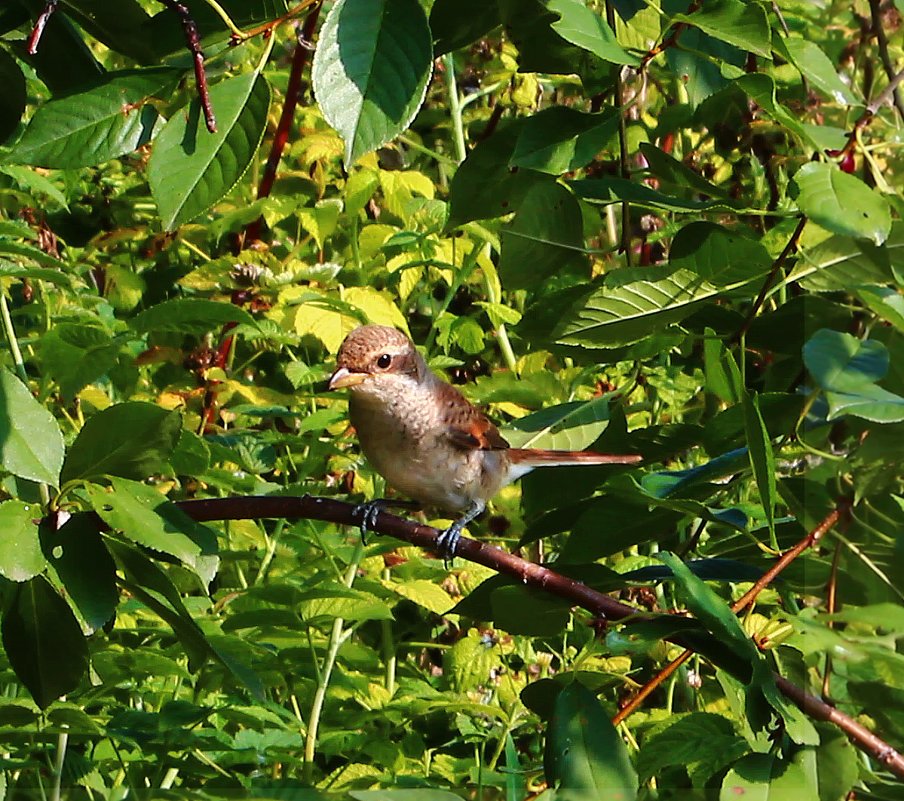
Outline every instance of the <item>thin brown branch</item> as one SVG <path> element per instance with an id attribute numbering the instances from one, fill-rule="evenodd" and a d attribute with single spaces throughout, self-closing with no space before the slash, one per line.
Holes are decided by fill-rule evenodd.
<path id="1" fill-rule="evenodd" d="M 315 5 L 320 5 L 321 0 L 303 0 L 276 19 L 264 24 L 258 26 L 247 31 L 241 32 L 241 36 L 233 36 L 233 44 L 237 44 L 248 39 L 258 35 L 270 36 L 276 28 L 301 14 L 305 10 Z"/>
<path id="2" fill-rule="evenodd" d="M 617 68 L 614 85 L 614 100 L 619 116 L 618 136 L 619 140 L 619 162 L 620 176 L 626 180 L 630 180 L 630 170 L 628 157 L 627 134 L 627 128 L 625 119 L 624 92 L 620 68 Z M 630 205 L 627 200 L 622 200 L 621 249 L 624 253 L 626 266 L 631 266 L 631 220 Z M 606 0 L 606 14 L 609 27 L 615 31 L 615 11 L 611 0 Z"/>
<path id="3" fill-rule="evenodd" d="M 653 58 L 677 44 L 679 38 L 684 30 L 689 27 L 689 23 L 685 22 L 677 22 L 671 28 L 669 32 L 660 43 L 651 48 L 643 57 L 641 61 L 640 70 L 644 70 L 648 64 Z M 690 4 L 686 13 L 688 15 L 692 14 L 700 8 L 702 4 L 700 0 L 696 0 Z"/>
<path id="4" fill-rule="evenodd" d="M 206 126 L 209 132 L 213 133 L 217 131 L 216 119 L 210 101 L 204 64 L 204 56 L 200 43 L 200 38 L 197 26 L 187 6 L 176 0 L 157 0 L 179 16 L 188 48 L 192 55 L 194 69 L 200 104 L 204 114 Z"/>
<path id="5" fill-rule="evenodd" d="M 733 336 L 730 342 L 734 343 L 739 341 L 745 335 L 764 302 L 769 290 L 775 281 L 777 276 L 787 259 L 796 249 L 807 221 L 806 217 L 802 216 L 783 250 L 775 260 L 770 271 L 765 280 L 758 295 L 739 329 Z"/>
<path id="6" fill-rule="evenodd" d="M 38 17 L 27 41 L 26 52 L 30 55 L 35 55 L 46 24 L 56 9 L 58 5 L 59 0 L 47 0 L 42 11 Z"/>
<path id="7" fill-rule="evenodd" d="M 301 91 L 302 76 L 312 49 L 311 43 L 321 7 L 319 2 L 310 9 L 306 17 L 296 43 L 291 65 L 284 102 L 269 154 L 257 192 L 257 199 L 268 197 L 274 184 L 282 154 L 288 141 L 292 123 Z M 262 218 L 256 218 L 246 229 L 245 244 L 259 240 L 262 226 Z"/>
<path id="8" fill-rule="evenodd" d="M 744 595 L 731 605 L 732 612 L 738 614 L 752 604 L 761 592 L 772 583 L 783 570 L 805 551 L 815 546 L 838 521 L 846 507 L 840 506 L 835 509 L 815 528 L 794 546 L 783 554 L 770 569 L 765 572 Z M 611 720 L 615 726 L 636 711 L 647 697 L 666 680 L 695 652 L 691 649 L 687 649 L 649 680 Z"/>
<path id="9" fill-rule="evenodd" d="M 889 55 L 888 40 L 882 21 L 881 0 L 869 0 L 872 29 L 877 41 L 880 59 L 889 82 L 886 92 L 890 89 L 891 98 L 900 116 L 904 119 L 904 99 L 898 89 L 898 85 L 902 78 L 902 73 L 897 73 Z M 888 98 L 882 102 L 888 102 Z"/>
<path id="10" fill-rule="evenodd" d="M 457 556 L 487 566 L 494 570 L 514 577 L 524 584 L 540 588 L 587 610 L 596 617 L 605 617 L 608 621 L 644 618 L 644 613 L 583 584 L 537 564 L 526 561 L 504 550 L 463 536 L 456 550 Z M 361 523 L 352 504 L 332 499 L 308 496 L 296 497 L 265 496 L 183 501 L 176 504 L 191 518 L 198 521 L 263 518 L 299 518 L 314 519 L 356 527 Z M 778 689 L 807 714 L 819 720 L 831 722 L 843 730 L 858 747 L 878 760 L 899 778 L 904 779 L 904 758 L 884 741 L 848 716 L 780 676 L 775 675 Z M 435 528 L 403 519 L 380 509 L 370 529 L 375 533 L 392 536 L 420 547 L 432 550 L 442 532 Z M 827 531 L 827 520 L 806 537 L 811 543 Z M 681 644 L 679 637 L 674 642 Z"/>
<path id="11" fill-rule="evenodd" d="M 835 614 L 837 607 L 837 582 L 842 543 L 839 540 L 836 544 L 832 560 L 829 579 L 826 590 L 826 610 L 829 615 Z M 832 656 L 831 652 L 827 652 L 825 658 L 821 695 L 824 701 L 831 703 L 831 692 Z M 830 620 L 826 623 L 830 629 L 834 627 L 834 622 Z"/>

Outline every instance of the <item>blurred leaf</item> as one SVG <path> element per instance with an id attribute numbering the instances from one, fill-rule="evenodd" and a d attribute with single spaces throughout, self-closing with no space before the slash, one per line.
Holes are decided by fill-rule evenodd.
<path id="1" fill-rule="evenodd" d="M 621 65 L 638 66 L 640 62 L 638 58 L 626 52 L 619 44 L 614 33 L 600 13 L 589 8 L 580 0 L 547 0 L 546 7 L 551 11 L 559 15 L 560 19 L 552 24 L 552 28 L 565 40 L 589 52 L 606 61 Z"/>
<path id="2" fill-rule="evenodd" d="M 556 175 L 583 167 L 592 161 L 607 142 L 617 134 L 618 116 L 611 110 L 599 113 L 586 113 L 564 106 L 551 106 L 526 119 L 521 126 L 510 162 L 513 167 L 526 168 Z"/>
<path id="3" fill-rule="evenodd" d="M 757 395 L 751 396 L 745 392 L 742 399 L 744 413 L 746 437 L 751 465 L 755 476 L 757 485 L 766 516 L 766 520 L 775 546 L 775 507 L 777 499 L 776 486 L 776 469 L 774 451 L 759 406 L 759 399 Z"/>
<path id="4" fill-rule="evenodd" d="M 727 801 L 741 796 L 769 801 L 791 797 L 805 801 L 817 801 L 819 797 L 812 778 L 797 764 L 786 761 L 776 754 L 752 753 L 742 758 L 734 764 L 722 781 L 719 801 Z"/>
<path id="5" fill-rule="evenodd" d="M 879 194 L 865 185 L 861 180 L 829 164 L 813 162 L 804 165 L 794 176 L 794 181 L 799 191 L 797 202 L 802 212 L 812 221 L 834 233 L 869 240 L 876 245 L 882 245 L 888 237 L 891 230 L 891 218 L 888 202 Z"/>
<path id="6" fill-rule="evenodd" d="M 1 369 L 0 374 L 0 464 L 13 475 L 59 487 L 64 451 L 63 438 L 55 418 L 32 395 L 25 385 L 7 369 Z"/>
<path id="7" fill-rule="evenodd" d="M 771 33 L 764 9 L 760 6 L 747 4 L 738 0 L 712 0 L 693 13 L 674 15 L 673 21 L 686 23 L 699 29 L 716 38 L 766 58 L 771 58 Z"/>
<path id="8" fill-rule="evenodd" d="M 88 670 L 88 648 L 80 627 L 67 604 L 42 576 L 36 576 L 25 583 L 15 585 L 9 604 L 4 611 L 2 622 L 2 638 L 4 650 L 19 680 L 26 688 L 42 710 L 58 698 L 76 688 Z"/>
<path id="9" fill-rule="evenodd" d="M 349 166 L 365 154 L 388 142 L 408 127 L 422 104 L 432 69 L 431 33 L 423 7 L 415 0 L 338 0 L 331 9 L 321 28 L 312 68 L 312 77 L 315 95 L 325 118 L 345 140 L 345 162 Z M 399 42 L 405 42 L 405 48 L 398 48 Z"/>
<path id="10" fill-rule="evenodd" d="M 14 133 L 25 111 L 27 99 L 25 78 L 17 62 L 4 48 L 0 48 L 0 83 L 5 88 L 0 98 L 0 145 L 4 144 Z"/>
<path id="11" fill-rule="evenodd" d="M 82 389 L 98 379 L 113 367 L 120 355 L 121 345 L 111 338 L 98 326 L 73 323 L 60 323 L 42 336 L 38 346 L 42 361 L 48 375 L 57 381 L 61 394 L 69 401 Z"/>
<path id="12" fill-rule="evenodd" d="M 482 0 L 436 0 L 430 9 L 429 25 L 434 41 L 434 57 L 439 56 L 473 43 L 501 23 L 499 10 L 495 3 L 487 3 Z"/>
<path id="13" fill-rule="evenodd" d="M 556 798 L 577 801 L 593 798 L 634 799 L 638 790 L 638 779 L 624 742 L 600 705 L 595 695 L 578 682 L 573 682 L 562 690 L 556 699 L 554 715 L 549 724 L 544 762 L 547 781 L 556 786 Z"/>

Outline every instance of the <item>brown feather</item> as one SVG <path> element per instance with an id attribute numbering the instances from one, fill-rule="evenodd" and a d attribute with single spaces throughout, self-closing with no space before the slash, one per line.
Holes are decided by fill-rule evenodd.
<path id="1" fill-rule="evenodd" d="M 551 465 L 581 464 L 586 465 L 619 464 L 632 464 L 642 461 L 642 456 L 635 454 L 603 454 L 590 451 L 565 451 L 541 449 L 521 449 L 511 448 L 508 454 L 513 463 L 532 464 L 538 466 Z"/>
<path id="2" fill-rule="evenodd" d="M 438 404 L 445 418 L 448 437 L 455 446 L 465 450 L 502 450 L 510 447 L 506 440 L 500 435 L 496 427 L 485 414 L 474 406 L 452 385 L 439 382 L 436 386 Z"/>

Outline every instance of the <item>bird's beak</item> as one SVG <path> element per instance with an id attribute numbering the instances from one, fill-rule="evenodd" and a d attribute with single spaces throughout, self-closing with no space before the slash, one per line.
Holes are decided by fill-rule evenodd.
<path id="1" fill-rule="evenodd" d="M 367 373 L 353 372 L 349 371 L 346 367 L 340 367 L 334 371 L 330 378 L 328 385 L 328 390 L 351 387 L 361 384 L 367 376 Z"/>

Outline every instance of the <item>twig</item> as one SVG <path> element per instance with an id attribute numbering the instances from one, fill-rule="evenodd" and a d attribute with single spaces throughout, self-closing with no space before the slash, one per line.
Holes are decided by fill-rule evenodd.
<path id="1" fill-rule="evenodd" d="M 301 78 L 311 50 L 310 42 L 313 36 L 321 6 L 319 2 L 310 9 L 298 38 L 293 55 L 287 86 L 285 99 L 268 157 L 258 189 L 257 199 L 268 198 L 274 184 L 280 160 L 288 140 L 291 127 L 301 90 Z M 245 243 L 259 241 L 263 219 L 259 217 L 247 226 Z"/>
<path id="2" fill-rule="evenodd" d="M 175 13 L 179 15 L 188 48 L 192 54 L 194 70 L 200 103 L 204 113 L 206 126 L 210 133 L 214 133 L 218 130 L 215 117 L 210 101 L 204 64 L 204 57 L 200 42 L 200 38 L 197 26 L 186 5 L 176 0 L 157 0 L 162 4 Z"/>
<path id="3" fill-rule="evenodd" d="M 656 56 L 675 45 L 682 32 L 688 27 L 690 23 L 681 21 L 674 24 L 669 33 L 660 43 L 649 50 L 643 57 L 638 71 L 643 71 L 651 60 Z M 690 4 L 686 13 L 688 15 L 692 14 L 700 8 L 701 4 L 700 0 L 696 0 Z"/>
<path id="4" fill-rule="evenodd" d="M 619 165 L 621 179 L 630 180 L 630 171 L 628 157 L 627 137 L 621 68 L 617 64 L 614 85 L 615 105 L 618 110 Z M 622 204 L 621 251 L 623 251 L 625 259 L 625 266 L 631 266 L 631 218 L 629 201 L 623 199 Z M 609 27 L 615 31 L 615 11 L 611 0 L 606 0 L 606 14 Z"/>
<path id="5" fill-rule="evenodd" d="M 45 27 L 48 21 L 56 9 L 58 5 L 59 0 L 47 0 L 42 11 L 38 17 L 27 41 L 26 52 L 30 55 L 35 55 Z"/>
<path id="6" fill-rule="evenodd" d="M 319 5 L 322 0 L 304 0 L 295 6 L 276 19 L 256 27 L 244 32 L 239 32 L 238 36 L 234 31 L 232 44 L 236 44 L 258 35 L 270 36 L 276 28 L 297 16 L 306 9 L 315 5 Z"/>
<path id="7" fill-rule="evenodd" d="M 730 341 L 732 343 L 738 342 L 748 331 L 754 319 L 765 301 L 766 297 L 785 261 L 797 247 L 800 237 L 807 222 L 807 218 L 802 216 L 783 250 L 775 260 L 769 273 L 766 278 L 758 295 L 737 332 L 733 335 Z"/>
<path id="8" fill-rule="evenodd" d="M 829 530 L 838 522 L 845 507 L 840 506 L 834 510 L 812 531 L 793 547 L 784 553 L 770 569 L 764 573 L 744 595 L 732 604 L 731 609 L 736 615 L 751 605 L 762 591 L 792 562 L 806 550 L 816 545 Z M 647 697 L 693 655 L 693 649 L 687 649 L 648 681 L 612 719 L 613 725 L 617 725 L 637 710 Z"/>
<path id="9" fill-rule="evenodd" d="M 872 28 L 873 32 L 876 37 L 879 51 L 879 55 L 889 83 L 890 92 L 895 106 L 900 116 L 904 119 L 904 100 L 897 87 L 900 82 L 902 73 L 897 74 L 889 54 L 887 37 L 882 22 L 880 0 L 869 0 Z"/>
<path id="10" fill-rule="evenodd" d="M 455 552 L 458 556 L 514 577 L 524 584 L 542 589 L 609 620 L 644 619 L 644 613 L 584 584 L 503 550 L 463 536 Z M 355 527 L 360 523 L 354 505 L 333 499 L 307 496 L 297 497 L 262 496 L 182 501 L 176 504 L 195 521 L 261 518 L 301 518 L 314 519 Z M 775 675 L 777 688 L 807 714 L 817 719 L 834 723 L 848 735 L 857 747 L 876 758 L 899 778 L 904 779 L 904 758 L 896 750 L 853 719 L 780 676 Z M 370 530 L 376 533 L 392 536 L 417 546 L 433 550 L 442 532 L 432 527 L 405 520 L 380 509 Z M 818 536 L 825 521 L 806 538 Z M 680 644 L 680 637 L 669 639 Z"/>

